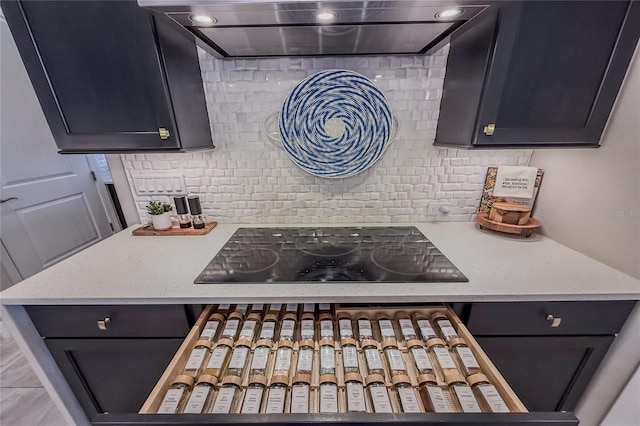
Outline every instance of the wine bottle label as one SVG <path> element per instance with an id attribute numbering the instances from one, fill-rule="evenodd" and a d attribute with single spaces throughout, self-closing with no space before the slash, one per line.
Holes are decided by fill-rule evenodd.
<path id="1" fill-rule="evenodd" d="M 252 304 L 252 312 L 262 312 L 264 309 L 264 304 Z"/>
<path id="2" fill-rule="evenodd" d="M 275 321 L 267 321 L 269 322 L 264 322 L 262 326 L 260 335 L 260 339 L 263 339 L 272 340 L 274 336 L 275 328 Z"/>
<path id="3" fill-rule="evenodd" d="M 214 405 L 212 409 L 211 413 L 220 413 L 218 414 L 230 413 L 233 402 L 236 390 L 234 387 L 222 387 L 218 392 Z"/>
<path id="4" fill-rule="evenodd" d="M 410 387 L 399 387 L 398 390 L 398 394 L 402 407 L 403 412 L 408 413 L 417 413 L 421 412 L 420 408 L 415 391 Z"/>
<path id="5" fill-rule="evenodd" d="M 306 313 L 315 313 L 315 304 L 313 303 L 305 303 L 303 306 L 303 312 Z"/>
<path id="6" fill-rule="evenodd" d="M 210 390 L 213 389 L 207 386 L 196 386 L 193 390 L 185 407 L 182 413 L 193 413 L 198 414 L 202 413 L 203 408 Z"/>
<path id="7" fill-rule="evenodd" d="M 286 387 L 279 387 L 277 388 L 271 388 L 268 394 L 267 403 L 265 413 L 284 413 L 284 406 L 286 395 Z"/>
<path id="8" fill-rule="evenodd" d="M 293 339 L 294 330 L 295 326 L 295 321 L 293 320 L 287 319 L 282 322 L 282 325 L 280 333 L 280 339 Z"/>
<path id="9" fill-rule="evenodd" d="M 417 320 L 417 323 L 423 338 L 425 340 L 438 337 L 435 332 L 429 321 L 425 319 L 420 319 L 422 320 Z"/>
<path id="10" fill-rule="evenodd" d="M 469 387 L 465 385 L 454 385 L 453 387 L 458 400 L 461 406 L 463 412 L 481 412 L 481 410 L 474 395 Z"/>
<path id="11" fill-rule="evenodd" d="M 370 348 L 365 350 L 365 356 L 367 361 L 367 365 L 369 370 L 379 370 L 383 369 L 381 358 L 379 353 L 377 349 Z"/>
<path id="12" fill-rule="evenodd" d="M 320 386 L 320 413 L 337 413 L 338 411 L 337 386 L 333 384 L 325 384 Z"/>
<path id="13" fill-rule="evenodd" d="M 291 392 L 291 406 L 290 413 L 309 413 L 309 386 L 304 385 L 302 386 L 293 386 Z"/>
<path id="14" fill-rule="evenodd" d="M 476 368 L 480 368 L 480 367 L 470 348 L 466 347 L 456 347 L 455 349 L 457 352 L 460 359 L 462 363 L 467 369 Z"/>
<path id="15" fill-rule="evenodd" d="M 161 414 L 174 414 L 176 411 L 185 389 L 169 389 L 166 394 L 157 412 Z"/>
<path id="16" fill-rule="evenodd" d="M 449 320 L 438 320 L 437 323 L 440 328 L 442 332 L 444 337 L 448 340 L 451 338 L 458 337 L 457 333 Z"/>
<path id="17" fill-rule="evenodd" d="M 290 303 L 286 305 L 286 312 L 297 313 L 298 309 L 298 304 L 296 303 Z"/>
<path id="18" fill-rule="evenodd" d="M 362 384 L 357 382 L 347 382 L 346 385 L 346 391 L 348 411 L 351 412 L 366 412 L 366 408 L 364 396 L 364 389 Z"/>
<path id="19" fill-rule="evenodd" d="M 352 345 L 348 345 L 342 347 L 343 362 L 344 368 L 358 368 L 358 364 L 357 351 L 356 347 Z"/>
<path id="20" fill-rule="evenodd" d="M 314 321 L 310 319 L 306 319 L 301 321 L 301 336 L 302 340 L 313 340 L 314 338 Z"/>
<path id="21" fill-rule="evenodd" d="M 262 400 L 263 392 L 263 388 L 248 388 L 245 393 L 243 404 L 241 412 L 246 414 L 251 413 L 259 413 Z"/>
<path id="22" fill-rule="evenodd" d="M 320 352 L 321 370 L 330 370 L 335 369 L 335 352 L 334 347 L 325 345 L 321 347 Z"/>
<path id="23" fill-rule="evenodd" d="M 401 352 L 397 349 L 390 348 L 385 350 L 386 356 L 389 363 L 389 366 L 392 371 L 405 371 L 405 366 L 402 357 Z"/>
<path id="24" fill-rule="evenodd" d="M 243 346 L 238 346 L 234 348 L 231 359 L 229 365 L 228 369 L 244 369 L 246 361 L 250 348 Z"/>
<path id="25" fill-rule="evenodd" d="M 215 335 L 219 325 L 219 321 L 207 321 L 203 330 L 200 336 L 200 339 L 212 339 Z"/>
<path id="26" fill-rule="evenodd" d="M 371 323 L 369 320 L 365 319 L 359 319 L 358 322 L 358 330 L 360 339 L 372 339 L 373 337 L 372 332 Z"/>
<path id="27" fill-rule="evenodd" d="M 219 310 L 217 311 L 225 310 L 229 310 L 231 305 L 229 304 L 219 304 L 217 309 Z"/>
<path id="28" fill-rule="evenodd" d="M 420 347 L 415 347 L 410 349 L 414 358 L 417 367 L 419 371 L 430 370 L 433 368 L 430 361 L 427 353 L 425 349 Z"/>
<path id="29" fill-rule="evenodd" d="M 222 334 L 224 336 L 228 336 L 231 338 L 235 338 L 239 325 L 240 321 L 241 320 L 233 318 L 235 319 L 231 319 L 226 322 L 225 327 Z"/>
<path id="30" fill-rule="evenodd" d="M 426 386 L 426 388 L 434 408 L 434 412 L 451 412 L 445 398 L 444 394 L 441 388 L 434 386 Z"/>
<path id="31" fill-rule="evenodd" d="M 351 321 L 348 319 L 340 319 L 339 321 L 340 337 L 343 338 L 352 338 L 353 336 L 353 331 Z"/>
<path id="32" fill-rule="evenodd" d="M 369 390 L 373 404 L 373 408 L 375 413 L 393 413 L 389 397 L 387 390 L 385 386 L 369 386 Z"/>
<path id="33" fill-rule="evenodd" d="M 291 361 L 292 351 L 290 348 L 283 348 L 277 351 L 277 356 L 275 366 L 275 371 L 289 371 L 291 365 Z"/>
<path id="34" fill-rule="evenodd" d="M 414 330 L 412 321 L 409 319 L 400 319 L 399 322 L 401 329 L 401 331 L 405 340 L 408 340 L 412 338 L 415 338 L 415 330 Z"/>
<path id="35" fill-rule="evenodd" d="M 236 305 L 235 311 L 245 315 L 248 309 L 248 304 L 240 304 Z"/>
<path id="36" fill-rule="evenodd" d="M 311 372 L 312 368 L 313 358 L 313 350 L 309 349 L 306 349 L 298 351 L 297 370 L 299 372 L 303 371 L 306 372 Z"/>
<path id="37" fill-rule="evenodd" d="M 441 368 L 446 369 L 455 369 L 457 368 L 449 352 L 446 348 L 442 347 L 433 347 L 433 350 L 437 358 Z"/>
<path id="38" fill-rule="evenodd" d="M 270 352 L 269 348 L 265 346 L 260 346 L 255 349 L 250 368 L 252 370 L 265 370 L 267 366 L 268 356 Z"/>
<path id="39" fill-rule="evenodd" d="M 185 366 L 185 370 L 198 370 L 201 366 L 207 353 L 208 353 L 208 348 L 197 348 L 193 349 L 191 353 Z"/>
<path id="40" fill-rule="evenodd" d="M 380 328 L 381 334 L 383 338 L 396 338 L 392 323 L 390 320 L 382 319 L 378 321 Z"/>
<path id="41" fill-rule="evenodd" d="M 240 332 L 240 336 L 248 339 L 252 339 L 253 337 L 257 322 L 256 320 L 249 320 L 244 323 Z"/>
<path id="42" fill-rule="evenodd" d="M 331 309 L 331 305 L 328 303 L 320 303 L 319 306 L 319 311 L 322 312 L 329 312 Z"/>
<path id="43" fill-rule="evenodd" d="M 322 320 L 320 326 L 321 324 L 321 337 L 324 338 L 329 338 L 333 339 L 334 335 L 334 331 L 333 322 L 330 320 Z"/>
<path id="44" fill-rule="evenodd" d="M 492 412 L 511 412 L 493 385 L 484 385 L 479 387 L 479 389 L 484 398 L 491 409 Z"/>
<path id="45" fill-rule="evenodd" d="M 214 349 L 206 367 L 208 369 L 222 369 L 227 354 L 230 349 L 224 345 L 223 347 L 219 347 Z"/>

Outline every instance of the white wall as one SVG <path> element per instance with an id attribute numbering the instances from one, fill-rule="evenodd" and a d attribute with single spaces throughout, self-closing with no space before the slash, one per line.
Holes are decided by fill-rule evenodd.
<path id="1" fill-rule="evenodd" d="M 539 194 L 536 215 L 542 221 L 544 234 L 561 243 L 636 278 L 640 278 L 640 49 L 637 50 L 601 141 L 601 148 L 586 150 L 534 150 L 531 165 L 545 169 L 544 180 Z M 631 377 L 640 360 L 640 306 L 637 306 L 619 335 L 575 411 L 583 426 L 598 425 Z M 628 398 L 629 388 L 620 398 Z M 637 394 L 631 397 L 637 403 Z"/>
<path id="2" fill-rule="evenodd" d="M 544 234 L 561 243 L 640 280 L 640 59 L 637 51 L 622 88 L 598 149 L 535 149 L 530 164 L 546 170 L 537 202 L 536 217 L 542 221 Z"/>
<path id="3" fill-rule="evenodd" d="M 123 165 L 130 177 L 149 172 L 169 172 L 184 176 L 188 193 L 200 195 L 204 214 L 219 222 L 270 223 L 337 223 L 344 222 L 381 223 L 425 221 L 427 204 L 435 200 L 448 203 L 452 211 L 445 220 L 470 221 L 477 211 L 488 165 L 528 165 L 532 150 L 464 150 L 433 147 L 443 84 L 448 50 L 447 46 L 431 55 L 411 56 L 288 58 L 220 60 L 200 50 L 200 61 L 215 150 L 184 154 L 122 154 Z M 297 167 L 282 148 L 270 144 L 260 125 L 266 114 L 281 107 L 289 91 L 307 76 L 326 69 L 349 69 L 368 76 L 383 92 L 400 121 L 397 137 L 374 166 L 356 176 L 339 179 L 326 179 L 312 176 Z M 144 206 L 151 197 L 137 194 L 130 179 L 133 194 L 141 220 L 146 220 Z"/>
<path id="4" fill-rule="evenodd" d="M 607 414 L 600 426 L 609 426 L 636 425 L 640 423 L 640 405 L 638 405 L 638 397 L 640 394 L 640 364 L 636 369 L 631 379 L 626 385 L 623 393 Z"/>

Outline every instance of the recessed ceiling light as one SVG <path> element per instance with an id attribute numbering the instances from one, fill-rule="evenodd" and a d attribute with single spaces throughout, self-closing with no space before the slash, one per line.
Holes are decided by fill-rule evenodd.
<path id="1" fill-rule="evenodd" d="M 330 10 L 322 10 L 324 11 L 320 11 L 315 14 L 315 19 L 320 22 L 326 23 L 335 20 L 338 16 L 337 12 Z"/>
<path id="2" fill-rule="evenodd" d="M 458 8 L 448 8 L 450 9 L 445 9 L 437 13 L 436 13 L 435 17 L 438 19 L 445 20 L 452 19 L 462 15 L 463 11 L 462 9 Z"/>
<path id="3" fill-rule="evenodd" d="M 216 19 L 210 16 L 202 14 L 195 14 L 189 16 L 189 19 L 193 22 L 197 24 L 205 25 L 209 25 L 213 24 L 217 22 Z"/>

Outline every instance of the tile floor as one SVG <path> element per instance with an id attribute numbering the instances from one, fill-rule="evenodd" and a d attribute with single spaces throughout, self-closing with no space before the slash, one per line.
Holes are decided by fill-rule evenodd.
<path id="1" fill-rule="evenodd" d="M 48 395 L 37 377 L 18 348 L 17 344 L 10 335 L 4 323 L 0 317 L 0 425 L 5 426 L 66 426 L 66 423 Z"/>

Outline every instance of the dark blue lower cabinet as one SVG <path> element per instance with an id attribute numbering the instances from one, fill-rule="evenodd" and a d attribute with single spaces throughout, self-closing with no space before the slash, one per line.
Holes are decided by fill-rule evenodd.
<path id="1" fill-rule="evenodd" d="M 531 411 L 572 411 L 605 355 L 615 336 L 524 336 L 510 337 L 500 336 L 498 337 L 476 337 L 477 341 L 524 404 Z"/>
<path id="2" fill-rule="evenodd" d="M 186 336 L 148 336 L 152 330 L 148 326 L 143 310 L 137 311 L 135 306 L 92 307 L 100 317 L 106 312 L 112 317 L 113 333 L 117 331 L 116 324 L 121 327 L 119 332 L 131 337 L 97 337 L 92 329 L 86 332 L 86 337 L 45 337 L 45 343 L 91 422 L 95 425 L 187 425 L 271 423 L 281 425 L 291 425 L 309 423 L 351 425 L 385 424 L 390 422 L 408 425 L 441 424 L 454 425 L 578 425 L 578 420 L 571 412 L 558 412 L 556 406 L 540 404 L 524 390 L 524 403 L 531 412 L 517 413 L 458 413 L 382 414 L 360 413 L 318 414 L 178 414 L 174 415 L 156 414 L 137 414 L 168 368 L 181 369 L 179 365 L 170 364 L 184 341 L 195 342 L 201 330 L 190 328 L 197 314 L 192 307 L 177 310 L 185 313 L 182 322 L 188 323 Z M 521 377 L 532 377 L 532 386 L 544 390 L 547 383 L 553 383 L 554 375 L 561 376 L 559 369 L 568 371 L 562 379 L 576 389 L 576 376 L 590 377 L 611 342 L 612 337 L 600 337 L 597 342 L 586 338 L 566 339 L 559 337 L 536 337 L 537 341 L 500 336 L 477 339 L 489 357 L 498 367 L 511 386 L 511 377 L 518 383 Z M 531 361 L 522 354 L 528 353 L 543 360 L 538 346 L 563 353 L 563 364 L 542 372 L 531 370 Z M 48 313 L 50 318 L 63 318 L 68 307 L 59 307 Z M 202 325 L 212 309 L 205 309 L 196 323 Z M 562 397 L 565 405 L 575 404 L 573 395 Z M 162 327 L 161 315 L 152 314 L 158 327 Z M 175 312 L 175 306 L 167 305 L 161 309 L 166 312 Z M 521 389 L 517 384 L 512 386 L 517 395 Z M 31 314 L 36 318 L 39 311 L 32 309 Z M 448 309 L 443 304 L 437 309 Z M 468 341 L 473 344 L 473 338 L 469 336 Z M 504 362 L 505 357 L 513 363 Z"/>
<path id="3" fill-rule="evenodd" d="M 54 359 L 90 420 L 98 413 L 134 413 L 138 411 L 184 340 L 179 338 L 167 339 L 146 338 L 140 339 L 66 339 L 46 338 L 45 342 Z"/>

